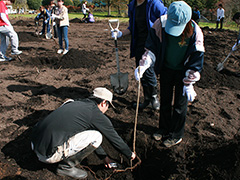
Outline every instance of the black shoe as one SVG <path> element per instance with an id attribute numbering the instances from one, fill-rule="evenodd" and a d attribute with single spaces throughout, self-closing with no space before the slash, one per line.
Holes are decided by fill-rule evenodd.
<path id="1" fill-rule="evenodd" d="M 72 167 L 68 166 L 64 165 L 66 166 L 59 166 L 57 170 L 57 174 L 63 176 L 68 176 L 79 179 L 83 179 L 87 177 L 88 176 L 87 172 L 81 169 L 75 168 L 77 167 Z"/>
<path id="2" fill-rule="evenodd" d="M 147 107 L 149 104 L 150 106 L 150 100 L 144 100 L 144 102 L 143 103 L 139 103 L 139 108 L 137 108 L 141 111 Z M 133 108 L 136 109 L 137 105 L 137 103 L 133 103 Z"/>
<path id="3" fill-rule="evenodd" d="M 163 142 L 164 145 L 169 148 L 182 142 L 182 138 L 170 138 L 166 140 Z"/>
<path id="4" fill-rule="evenodd" d="M 75 166 L 79 164 L 85 158 L 95 150 L 96 148 L 90 144 L 88 146 L 76 154 L 67 158 L 67 159 L 62 160 L 58 165 L 57 172 L 57 174 L 62 175 L 68 176 L 80 179 L 83 179 L 87 177 L 87 172 L 83 170 L 76 168 Z"/>
<path id="5" fill-rule="evenodd" d="M 151 100 L 152 108 L 155 110 L 159 110 L 160 108 L 160 103 L 157 97 L 157 95 L 153 95 Z"/>
<path id="6" fill-rule="evenodd" d="M 159 141 L 170 137 L 170 134 L 166 133 L 163 133 L 163 131 L 159 130 L 153 134 L 153 138 L 157 141 Z"/>

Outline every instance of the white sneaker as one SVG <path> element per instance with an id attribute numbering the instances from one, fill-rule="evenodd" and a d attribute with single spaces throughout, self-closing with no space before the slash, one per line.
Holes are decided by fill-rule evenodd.
<path id="1" fill-rule="evenodd" d="M 56 52 L 59 54 L 63 53 L 63 49 L 60 49 Z"/>
<path id="2" fill-rule="evenodd" d="M 63 51 L 63 55 L 67 54 L 69 50 L 64 49 L 66 50 Z"/>
<path id="3" fill-rule="evenodd" d="M 0 60 L 0 62 L 8 61 L 6 59 L 1 57 Z"/>
<path id="4" fill-rule="evenodd" d="M 42 32 L 40 32 L 39 34 L 41 37 L 42 33 Z"/>
<path id="5" fill-rule="evenodd" d="M 14 51 L 12 51 L 11 54 L 14 55 L 18 55 L 22 53 L 22 51 L 16 50 Z"/>

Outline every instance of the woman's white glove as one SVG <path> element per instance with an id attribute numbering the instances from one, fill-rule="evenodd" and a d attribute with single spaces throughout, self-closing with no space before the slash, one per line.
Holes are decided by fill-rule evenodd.
<path id="1" fill-rule="evenodd" d="M 142 77 L 144 73 L 151 65 L 152 61 L 150 57 L 146 52 L 142 57 L 143 58 L 139 61 L 139 65 L 135 70 L 135 77 L 137 81 L 141 81 L 140 80 Z"/>
<path id="2" fill-rule="evenodd" d="M 192 84 L 188 85 L 184 85 L 183 90 L 183 96 L 185 96 L 186 94 L 188 101 L 193 102 L 195 98 L 197 95 Z"/>
<path id="3" fill-rule="evenodd" d="M 237 43 L 235 43 L 232 48 L 232 51 L 236 51 L 237 49 Z"/>
<path id="4" fill-rule="evenodd" d="M 240 39 L 238 42 L 233 45 L 232 50 L 232 51 L 236 51 L 238 48 L 239 43 L 240 45 Z"/>
<path id="5" fill-rule="evenodd" d="M 146 70 L 146 69 L 150 68 L 146 66 L 138 66 L 135 70 L 135 74 L 134 72 L 135 76 L 135 78 L 137 81 L 141 81 L 139 80 L 141 79 L 143 75 Z"/>
<path id="6" fill-rule="evenodd" d="M 200 73 L 197 71 L 191 70 L 187 70 L 185 74 L 185 78 L 183 80 L 184 84 L 187 84 L 185 85 L 190 84 L 194 84 L 195 82 L 200 80 Z"/>
<path id="7" fill-rule="evenodd" d="M 117 38 L 115 37 L 119 38 L 122 37 L 122 33 L 119 29 L 115 28 L 116 29 L 111 30 L 111 34 L 112 38 Z"/>

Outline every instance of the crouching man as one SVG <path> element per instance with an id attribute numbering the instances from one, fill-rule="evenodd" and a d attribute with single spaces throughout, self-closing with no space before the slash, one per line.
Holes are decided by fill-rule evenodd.
<path id="1" fill-rule="evenodd" d="M 32 148 L 41 162 L 48 163 L 58 163 L 57 174 L 62 175 L 70 176 L 70 177 L 82 179 L 87 177 L 87 172 L 75 167 L 78 164 L 86 157 L 94 151 L 95 151 L 98 156 L 103 159 L 106 167 L 111 168 L 110 164 L 112 161 L 105 152 L 100 145 L 102 142 L 102 135 L 104 135 L 114 147 L 130 159 L 135 159 L 136 156 L 118 134 L 115 130 L 111 122 L 104 114 L 108 109 L 110 104 L 114 107 L 112 104 L 112 100 L 113 94 L 105 88 L 99 87 L 93 90 L 93 94 L 88 98 L 79 100 L 70 100 L 66 102 L 57 109 L 51 113 L 44 119 L 35 125 L 32 132 Z"/>

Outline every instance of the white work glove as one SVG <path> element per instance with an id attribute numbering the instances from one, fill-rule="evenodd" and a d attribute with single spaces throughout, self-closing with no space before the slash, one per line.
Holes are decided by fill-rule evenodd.
<path id="1" fill-rule="evenodd" d="M 55 16 L 57 15 L 53 14 L 51 15 L 52 19 L 55 19 L 57 17 Z"/>
<path id="2" fill-rule="evenodd" d="M 44 21 L 46 25 L 48 22 L 47 20 Z"/>
<path id="3" fill-rule="evenodd" d="M 111 30 L 111 37 L 113 38 L 117 38 L 115 37 L 119 38 L 122 37 L 122 32 L 116 28 L 116 29 Z"/>
<path id="4" fill-rule="evenodd" d="M 240 39 L 238 42 L 233 45 L 232 50 L 233 51 L 235 51 L 239 48 L 237 47 L 240 43 Z"/>
<path id="5" fill-rule="evenodd" d="M 186 94 L 188 101 L 193 102 L 196 96 L 197 96 L 196 92 L 195 92 L 192 84 L 188 85 L 184 85 L 183 90 L 183 96 L 185 96 L 185 94 Z"/>
<path id="6" fill-rule="evenodd" d="M 137 81 L 141 81 L 140 80 L 142 77 L 144 73 L 151 65 L 152 61 L 150 57 L 147 53 L 143 53 L 145 54 L 143 55 L 141 61 L 140 59 L 139 65 L 135 70 L 135 77 Z"/>
<path id="7" fill-rule="evenodd" d="M 232 51 L 236 51 L 237 49 L 237 43 L 235 43 L 232 48 Z"/>
<path id="8" fill-rule="evenodd" d="M 186 77 L 183 79 L 184 84 L 194 84 L 195 82 L 200 80 L 200 73 L 197 71 L 191 70 L 187 70 L 185 74 Z"/>

